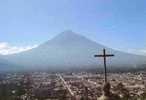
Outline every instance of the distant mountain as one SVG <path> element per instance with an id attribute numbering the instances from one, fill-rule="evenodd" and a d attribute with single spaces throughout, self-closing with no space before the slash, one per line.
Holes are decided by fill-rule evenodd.
<path id="1" fill-rule="evenodd" d="M 19 69 L 19 67 L 17 66 L 18 65 L 11 62 L 7 61 L 9 60 L 4 59 L 2 55 L 0 55 L 0 71 L 4 71 L 2 72 L 9 71 L 15 71 Z"/>
<path id="2" fill-rule="evenodd" d="M 144 56 L 135 55 L 118 51 L 112 49 L 92 41 L 85 37 L 75 33 L 71 31 L 66 31 L 64 32 L 63 32 L 52 39 L 31 50 L 27 51 L 17 54 L 10 55 L 6 56 L 4 56 L 5 59 L 12 63 L 14 63 L 21 67 L 19 68 L 26 69 L 45 69 L 52 70 L 79 68 L 92 68 L 101 67 L 103 63 L 102 58 L 94 58 L 94 54 L 101 54 L 104 47 L 106 49 L 108 53 L 112 53 L 116 56 L 111 58 L 108 61 L 109 66 L 114 67 L 123 67 L 127 66 L 129 67 L 133 67 L 137 66 L 141 64 L 145 64 L 146 62 L 146 57 Z"/>

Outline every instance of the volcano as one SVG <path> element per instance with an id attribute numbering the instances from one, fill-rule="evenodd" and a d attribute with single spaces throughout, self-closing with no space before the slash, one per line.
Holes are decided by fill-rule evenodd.
<path id="1" fill-rule="evenodd" d="M 109 66 L 117 68 L 118 67 L 122 67 L 126 66 L 131 67 L 139 66 L 141 64 L 145 64 L 146 60 L 146 57 L 127 53 L 119 51 L 113 50 L 113 49 L 100 44 L 93 41 L 79 34 L 75 33 L 71 31 L 65 31 L 56 36 L 52 39 L 44 43 L 43 43 L 37 47 L 32 49 L 28 51 L 23 52 L 16 54 L 4 56 L 5 59 L 12 63 L 14 63 L 18 66 L 23 69 L 41 69 L 56 70 L 63 69 L 82 68 L 94 68 L 101 67 L 103 63 L 103 59 L 101 58 L 94 58 L 94 55 L 97 54 L 101 54 L 104 47 L 106 49 L 108 53 L 111 53 L 115 55 L 116 56 L 109 59 L 108 58 L 108 62 Z"/>

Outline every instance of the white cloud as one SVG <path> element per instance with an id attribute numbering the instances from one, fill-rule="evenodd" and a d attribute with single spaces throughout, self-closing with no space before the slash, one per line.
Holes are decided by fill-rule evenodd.
<path id="1" fill-rule="evenodd" d="M 146 49 L 142 49 L 142 50 L 139 51 L 143 53 L 146 55 Z"/>
<path id="2" fill-rule="evenodd" d="M 20 46 L 22 47 L 18 46 L 13 46 L 6 42 L 0 42 L 0 54 L 3 55 L 13 54 L 18 53 L 29 50 L 33 48 L 36 48 L 37 46 L 38 45 L 26 46 L 22 46 L 24 47 Z"/>
<path id="3" fill-rule="evenodd" d="M 131 53 L 137 54 L 140 55 L 146 55 L 146 48 L 142 49 L 128 49 L 128 52 Z"/>
<path id="4" fill-rule="evenodd" d="M 141 55 L 146 56 L 146 48 L 136 48 L 138 49 L 134 48 L 130 48 L 132 49 L 126 48 L 113 48 L 116 50 L 125 52 L 133 54 Z"/>

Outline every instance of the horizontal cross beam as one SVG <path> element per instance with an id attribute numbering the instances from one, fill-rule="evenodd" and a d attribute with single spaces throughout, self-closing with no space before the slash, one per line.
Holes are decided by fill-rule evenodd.
<path id="1" fill-rule="evenodd" d="M 108 54 L 104 55 L 94 55 L 94 57 L 110 57 L 115 55 L 112 54 Z"/>

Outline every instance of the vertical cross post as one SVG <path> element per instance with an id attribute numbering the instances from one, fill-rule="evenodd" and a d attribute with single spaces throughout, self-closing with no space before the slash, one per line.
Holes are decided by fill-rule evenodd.
<path id="1" fill-rule="evenodd" d="M 103 54 L 98 55 L 94 55 L 94 57 L 103 57 L 104 59 L 104 80 L 106 84 L 107 82 L 107 70 L 106 61 L 106 57 L 111 57 L 115 55 L 111 54 L 106 54 L 106 49 L 103 49 Z"/>
<path id="2" fill-rule="evenodd" d="M 105 78 L 105 82 L 107 82 L 107 72 L 106 59 L 106 51 L 107 50 L 103 49 L 103 53 L 104 61 L 104 70 L 105 68 L 104 72 L 105 76 L 104 74 Z"/>

